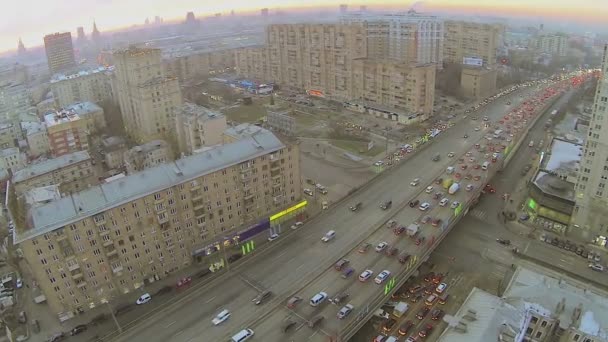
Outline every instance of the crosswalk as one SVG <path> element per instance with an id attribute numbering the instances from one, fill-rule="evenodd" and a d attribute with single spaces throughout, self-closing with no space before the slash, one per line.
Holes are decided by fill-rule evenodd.
<path id="1" fill-rule="evenodd" d="M 487 217 L 487 212 L 484 211 L 479 209 L 472 209 L 468 214 L 481 220 L 485 220 Z"/>

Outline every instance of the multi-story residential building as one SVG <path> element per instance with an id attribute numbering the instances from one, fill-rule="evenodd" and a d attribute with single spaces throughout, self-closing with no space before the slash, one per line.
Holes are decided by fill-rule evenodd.
<path id="1" fill-rule="evenodd" d="M 0 123 L 0 148 L 14 147 L 18 146 L 18 140 L 22 139 L 22 132 L 18 124 L 7 122 L 4 123 Z"/>
<path id="2" fill-rule="evenodd" d="M 49 147 L 51 154 L 55 157 L 83 150 L 87 150 L 89 146 L 88 141 L 88 122 L 73 111 L 65 110 L 47 113 L 44 118 L 49 142 Z"/>
<path id="3" fill-rule="evenodd" d="M 79 117 L 87 122 L 87 130 L 91 133 L 95 133 L 103 130 L 106 126 L 105 114 L 102 108 L 96 104 L 91 102 L 78 102 L 65 106 L 63 110 L 66 111 L 72 112 L 78 115 Z"/>
<path id="4" fill-rule="evenodd" d="M 70 32 L 66 32 L 62 33 L 55 33 L 44 36 L 45 51 L 49 68 L 51 75 L 76 66 L 76 65 L 72 41 Z"/>
<path id="5" fill-rule="evenodd" d="M 104 101 L 113 99 L 113 95 L 111 83 L 111 77 L 114 67 L 99 67 L 94 69 L 78 71 L 78 72 L 66 74 L 55 74 L 51 80 L 51 88 L 55 101 L 56 108 L 62 108 L 77 102 L 87 102 L 100 103 Z"/>
<path id="6" fill-rule="evenodd" d="M 235 59 L 235 67 L 237 74 L 244 75 L 252 79 L 262 81 L 267 80 L 269 76 L 268 67 L 268 55 L 267 57 L 268 50 L 266 46 L 254 46 L 252 47 L 246 47 L 238 49 L 234 51 Z"/>
<path id="7" fill-rule="evenodd" d="M 29 165 L 23 169 L 14 173 L 12 179 L 12 185 L 18 195 L 23 193 L 31 189 L 41 187 L 53 185 L 58 185 L 59 189 L 62 194 L 67 194 L 80 191 L 85 189 L 90 185 L 96 184 L 97 180 L 90 155 L 87 151 L 81 151 L 42 161 L 34 164 Z"/>
<path id="8" fill-rule="evenodd" d="M 542 52 L 556 56 L 566 56 L 567 50 L 568 37 L 564 34 L 541 34 L 534 37 L 531 41 L 531 48 L 536 50 Z"/>
<path id="9" fill-rule="evenodd" d="M 486 98 L 496 93 L 497 69 L 479 67 L 463 66 L 461 74 L 461 81 L 460 83 L 465 96 L 479 99 Z"/>
<path id="10" fill-rule="evenodd" d="M 161 49 L 153 49 L 132 47 L 125 50 L 115 51 L 112 56 L 115 63 L 115 73 L 113 85 L 122 113 L 127 135 L 137 142 L 145 142 L 161 138 L 167 138 L 172 134 L 173 126 L 172 117 L 176 108 L 182 105 L 182 98 L 177 78 L 164 75 L 161 65 Z"/>
<path id="11" fill-rule="evenodd" d="M 497 54 L 498 50 L 502 45 L 505 33 L 505 26 L 501 24 L 493 24 L 461 21 L 447 20 L 444 24 L 444 30 L 443 59 L 444 63 L 463 64 L 464 58 L 477 58 L 483 60 L 483 66 L 490 67 L 497 65 Z"/>
<path id="12" fill-rule="evenodd" d="M 593 234 L 603 236 L 604 240 L 608 235 L 608 221 L 604 219 L 608 212 L 608 189 L 606 185 L 608 181 L 608 132 L 604 132 L 608 126 L 608 79 L 600 77 L 598 81 L 592 114 L 584 150 L 584 154 L 579 169 L 579 173 L 575 190 L 575 204 L 571 229 L 582 233 L 584 237 L 591 238 Z M 608 74 L 608 45 L 605 45 L 601 69 L 602 76 Z"/>
<path id="13" fill-rule="evenodd" d="M 154 166 L 170 162 L 174 160 L 171 146 L 166 141 L 160 140 L 154 140 L 147 143 L 132 148 L 124 153 L 124 166 L 128 174 L 132 174 Z"/>
<path id="14" fill-rule="evenodd" d="M 102 140 L 103 151 L 105 152 L 104 158 L 105 162 L 107 168 L 116 170 L 122 168 L 124 164 L 124 154 L 127 150 L 127 145 L 125 139 L 121 137 L 117 136 L 110 136 Z"/>
<path id="15" fill-rule="evenodd" d="M 21 125 L 22 131 L 24 132 L 26 141 L 28 145 L 28 154 L 30 158 L 34 158 L 39 156 L 44 155 L 50 152 L 50 147 L 49 142 L 48 135 L 45 123 L 37 122 L 22 122 Z"/>
<path id="16" fill-rule="evenodd" d="M 186 103 L 176 110 L 175 117 L 175 126 L 176 138 L 180 153 L 189 155 L 202 148 L 220 144 L 222 143 L 222 133 L 226 130 L 227 126 L 226 117 L 222 114 L 192 103 Z"/>
<path id="17" fill-rule="evenodd" d="M 269 216 L 293 205 L 301 198 L 298 146 L 286 145 L 269 132 L 264 130 L 252 136 L 197 154 L 106 183 L 48 204 L 30 208 L 25 222 L 22 212 L 16 212 L 13 205 L 10 211 L 16 226 L 15 242 L 21 249 L 52 311 L 65 318 L 101 305 L 117 295 L 135 291 L 148 282 L 161 278 L 197 262 L 200 255 L 209 252 L 211 259 L 219 255 L 213 246 L 224 241 L 225 237 L 242 236 L 241 232 L 252 224 L 268 220 Z"/>
<path id="18" fill-rule="evenodd" d="M 163 67 L 167 74 L 176 76 L 181 83 L 194 78 L 207 76 L 211 74 L 220 73 L 230 70 L 235 67 L 235 55 L 233 47 L 226 49 L 209 49 L 189 51 L 166 52 L 163 56 Z"/>
<path id="19" fill-rule="evenodd" d="M 425 64 L 434 64 L 441 68 L 443 56 L 443 35 L 444 29 L 442 20 L 436 17 L 410 11 L 406 13 L 375 15 L 362 12 L 353 12 L 341 16 L 341 23 L 355 23 L 364 24 L 366 28 L 367 44 L 367 57 L 375 59 L 387 59 L 399 62 Z"/>
<path id="20" fill-rule="evenodd" d="M 14 123 L 18 123 L 21 114 L 27 114 L 36 112 L 35 108 L 31 105 L 30 98 L 30 94 L 27 86 L 21 83 L 9 82 L 0 84 L 0 121 L 9 121 Z"/>
<path id="21" fill-rule="evenodd" d="M 11 147 L 0 150 L 0 169 L 10 169 L 14 172 L 23 168 L 27 159 L 26 155 L 20 151 L 18 147 Z"/>

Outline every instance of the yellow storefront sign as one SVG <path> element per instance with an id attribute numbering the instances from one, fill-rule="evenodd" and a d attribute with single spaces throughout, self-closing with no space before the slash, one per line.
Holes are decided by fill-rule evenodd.
<path id="1" fill-rule="evenodd" d="M 293 212 L 294 211 L 304 207 L 307 205 L 307 201 L 305 200 L 291 207 L 269 217 L 271 222 L 288 214 Z"/>

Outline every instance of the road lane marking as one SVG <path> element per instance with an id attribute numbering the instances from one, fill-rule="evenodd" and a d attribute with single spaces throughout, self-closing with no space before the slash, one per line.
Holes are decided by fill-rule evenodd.
<path id="1" fill-rule="evenodd" d="M 215 296 L 211 298 L 206 301 L 205 303 L 209 303 L 213 301 L 216 297 Z"/>
<path id="2" fill-rule="evenodd" d="M 165 326 L 165 328 L 167 328 L 171 326 L 177 322 L 175 321 L 174 321 L 170 323 Z"/>
<path id="3" fill-rule="evenodd" d="M 185 332 L 183 331 L 185 330 L 181 330 L 177 332 L 173 335 L 176 336 L 177 336 Z"/>
<path id="4" fill-rule="evenodd" d="M 285 251 L 278 255 L 276 258 L 279 258 L 286 254 L 289 250 L 285 250 Z"/>
<path id="5" fill-rule="evenodd" d="M 298 267 L 297 267 L 295 271 L 297 272 L 299 270 L 306 265 L 303 264 L 301 265 Z"/>

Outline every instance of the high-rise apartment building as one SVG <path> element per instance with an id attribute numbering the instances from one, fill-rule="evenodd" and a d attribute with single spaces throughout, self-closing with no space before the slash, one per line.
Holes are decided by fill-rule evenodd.
<path id="1" fill-rule="evenodd" d="M 24 213 L 16 211 L 16 205 L 11 206 L 10 214 L 16 225 L 15 242 L 22 251 L 52 311 L 68 318 L 80 311 L 86 311 L 104 304 L 117 295 L 135 291 L 148 282 L 163 278 L 194 263 L 220 258 L 222 253 L 214 247 L 239 236 L 250 240 L 242 234 L 250 225 L 265 221 L 272 215 L 291 206 L 301 199 L 301 189 L 298 146 L 286 145 L 266 129 L 253 135 L 222 146 L 107 183 L 96 186 L 50 203 L 30 208 Z"/>
<path id="2" fill-rule="evenodd" d="M 222 134 L 227 128 L 227 122 L 226 117 L 222 114 L 192 103 L 186 103 L 176 110 L 175 119 L 176 128 L 175 129 L 179 152 L 188 155 L 192 154 L 203 148 L 217 145 L 222 143 Z"/>
<path id="3" fill-rule="evenodd" d="M 443 22 L 438 17 L 421 14 L 414 11 L 410 11 L 406 13 L 376 15 L 368 14 L 364 12 L 354 12 L 341 16 L 341 22 L 350 24 L 355 23 L 363 24 L 366 28 L 368 58 L 381 59 L 388 59 L 400 62 L 424 64 L 435 64 L 441 68 L 443 55 Z"/>
<path id="4" fill-rule="evenodd" d="M 163 73 L 161 62 L 161 49 L 156 49 L 131 47 L 125 50 L 115 51 L 113 55 L 115 66 L 114 88 L 120 106 L 127 135 L 139 143 L 170 136 L 173 128 L 172 116 L 176 108 L 182 105 L 182 97 L 177 78 L 173 76 L 168 76 Z"/>
<path id="5" fill-rule="evenodd" d="M 163 55 L 163 68 L 168 74 L 176 76 L 180 83 L 189 80 L 207 76 L 214 73 L 220 73 L 235 66 L 235 52 L 231 47 L 226 49 L 208 49 L 197 51 L 190 50 L 186 51 L 169 52 Z"/>
<path id="6" fill-rule="evenodd" d="M 605 45 L 601 69 L 601 76 L 598 80 L 597 89 L 594 102 L 593 111 L 589 125 L 582 161 L 580 162 L 579 173 L 575 190 L 575 205 L 572 222 L 572 229 L 579 231 L 590 239 L 595 233 L 605 237 L 608 236 L 608 222 L 605 218 L 608 213 L 608 132 L 605 128 L 608 128 L 608 79 L 604 76 L 608 74 L 608 45 Z"/>
<path id="7" fill-rule="evenodd" d="M 47 130 L 50 152 L 56 157 L 66 154 L 88 149 L 89 145 L 88 143 L 89 135 L 105 127 L 104 112 L 100 107 L 90 102 L 78 103 L 67 107 L 61 110 L 47 113 L 44 118 Z"/>
<path id="8" fill-rule="evenodd" d="M 62 33 L 56 33 L 44 36 L 45 49 L 49 68 L 51 75 L 73 67 L 76 65 L 72 41 L 71 34 L 70 32 L 66 32 Z"/>
<path id="9" fill-rule="evenodd" d="M 538 51 L 556 56 L 566 56 L 567 51 L 568 37 L 564 34 L 540 34 L 533 38 L 530 43 L 531 47 L 532 48 Z"/>
<path id="10" fill-rule="evenodd" d="M 238 49 L 234 51 L 235 57 L 235 67 L 238 74 L 245 75 L 249 78 L 260 81 L 268 80 L 269 75 L 268 68 L 268 50 L 266 46 L 253 46 L 251 47 L 246 47 Z"/>
<path id="11" fill-rule="evenodd" d="M 0 84 L 0 121 L 8 121 L 18 123 L 22 114 L 36 113 L 36 109 L 31 104 L 30 97 L 30 93 L 26 85 L 22 83 L 14 82 L 11 81 Z"/>
<path id="12" fill-rule="evenodd" d="M 141 145 L 136 146 L 125 152 L 123 156 L 124 166 L 128 174 L 133 174 L 155 166 L 173 161 L 174 159 L 171 147 L 166 141 L 160 140 L 154 140 Z"/>
<path id="13" fill-rule="evenodd" d="M 98 104 L 105 100 L 109 100 L 113 99 L 112 86 L 111 82 L 112 78 L 113 67 L 99 67 L 94 69 L 82 70 L 74 73 L 64 74 L 57 74 L 53 76 L 50 83 L 52 92 L 58 109 L 65 107 L 76 102 L 81 102 L 90 101 Z"/>
<path id="14" fill-rule="evenodd" d="M 464 58 L 478 58 L 483 60 L 483 66 L 493 67 L 497 62 L 497 52 L 503 41 L 505 32 L 505 26 L 501 24 L 492 24 L 472 22 L 447 20 L 444 24 L 444 42 L 443 47 L 444 59 L 444 63 L 463 64 Z"/>

